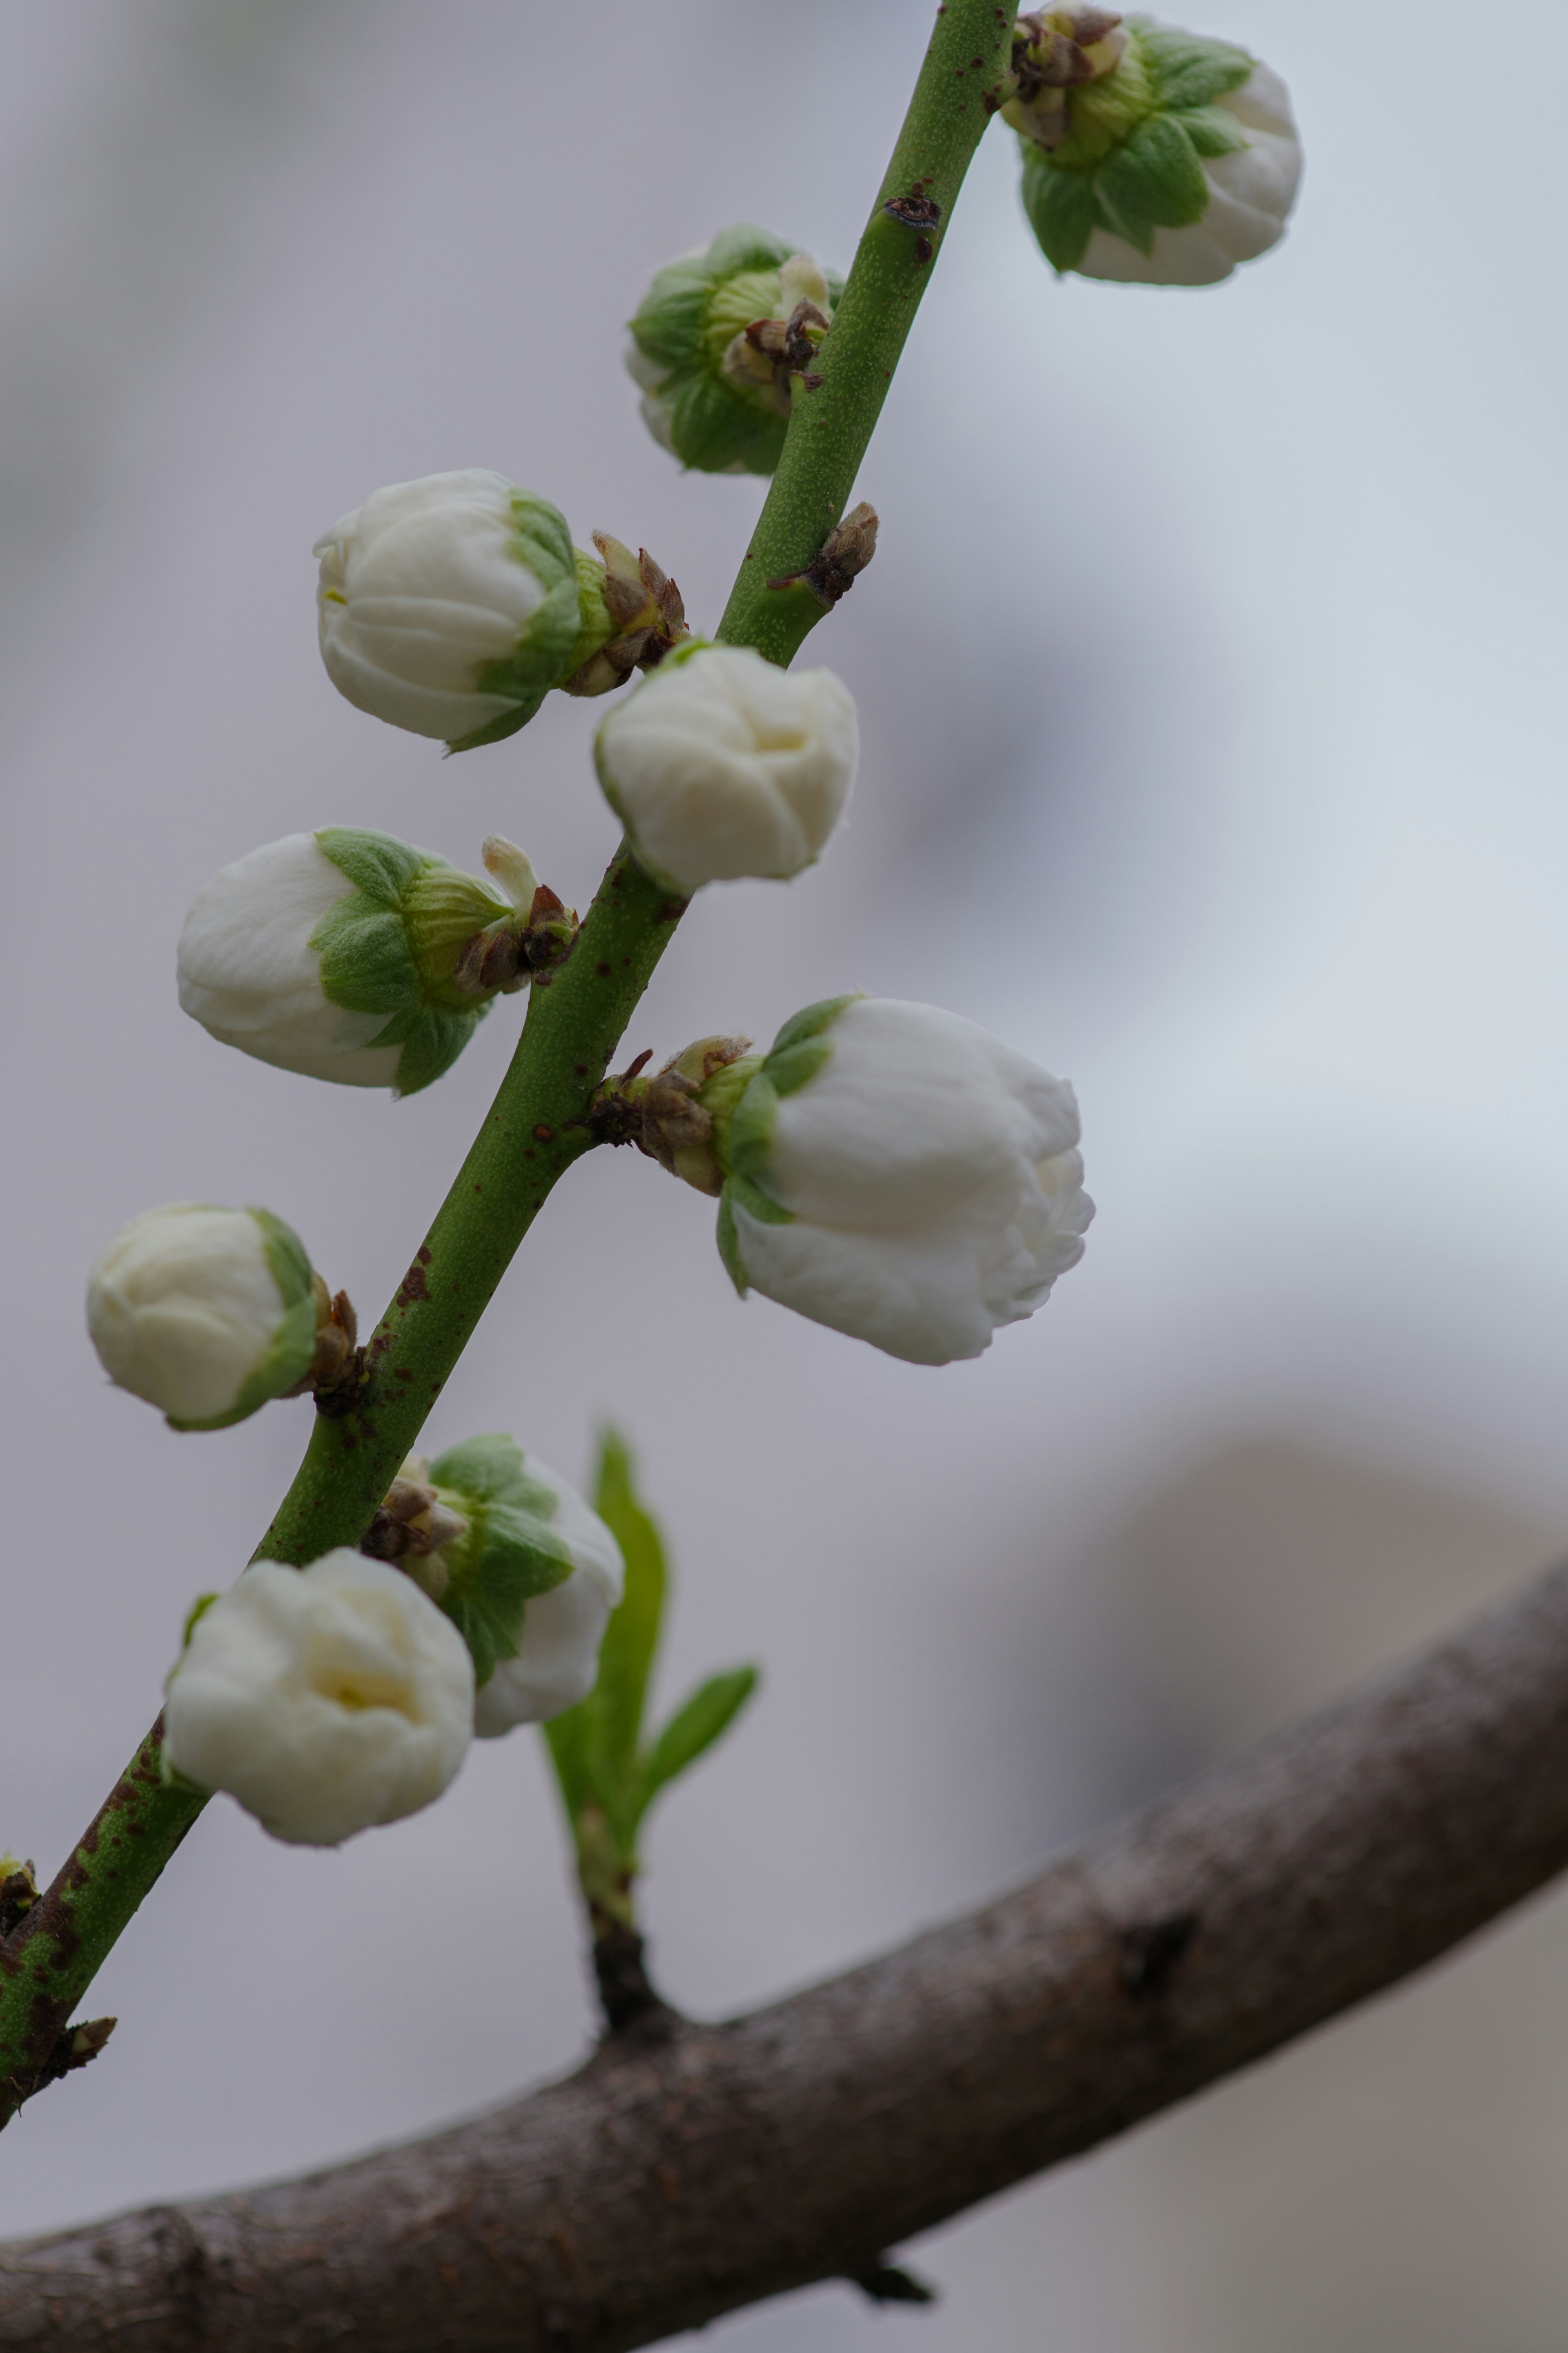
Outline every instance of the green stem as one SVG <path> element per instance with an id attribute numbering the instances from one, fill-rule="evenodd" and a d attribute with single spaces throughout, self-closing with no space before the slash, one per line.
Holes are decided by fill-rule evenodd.
<path id="1" fill-rule="evenodd" d="M 533 987 L 522 1035 L 483 1128 L 367 1349 L 372 1381 L 347 1416 L 320 1415 L 300 1470 L 259 1548 L 259 1555 L 301 1564 L 360 1539 L 549 1190 L 592 1141 L 583 1115 L 684 909 L 644 874 L 622 848 L 609 869 L 566 963 Z M 983 99 L 1008 65 L 1012 16 L 990 0 L 946 0 L 910 110 L 824 350 L 822 386 L 798 396 L 783 457 L 717 637 L 786 666 L 824 609 L 808 589 L 768 590 L 766 580 L 804 570 L 840 519 L 931 268 L 915 230 L 881 208 L 919 186 L 941 209 L 933 252 L 988 116 Z M 26 2098 L 80 1997 L 206 1800 L 162 1783 L 157 1725 L 52 1885 L 0 1949 L 0 2126 Z"/>
<path id="2" fill-rule="evenodd" d="M 817 364 L 824 381 L 811 393 L 798 386 L 783 456 L 717 635 L 726 641 L 753 645 L 779 665 L 787 666 L 826 608 L 808 588 L 770 589 L 767 582 L 797 575 L 811 562 L 843 516 L 974 151 L 990 118 L 986 101 L 1010 69 L 1014 11 L 991 0 L 949 0 L 937 23 L 904 122 Z M 931 200 L 939 216 L 931 228 L 908 225 L 884 208 L 913 195 Z"/>

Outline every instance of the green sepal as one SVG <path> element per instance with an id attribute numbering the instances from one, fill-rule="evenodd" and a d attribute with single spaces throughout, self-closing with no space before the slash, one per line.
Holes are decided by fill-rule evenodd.
<path id="1" fill-rule="evenodd" d="M 385 1014 L 386 1025 L 367 1042 L 369 1048 L 401 1048 L 393 1086 L 400 1097 L 419 1092 L 447 1070 L 468 1041 L 488 1005 L 456 990 L 450 978 L 465 941 L 511 911 L 488 885 L 435 856 L 389 836 L 355 828 L 329 828 L 317 832 L 318 845 L 354 887 L 325 912 L 310 936 L 325 997 L 346 1010 Z"/>
<path id="2" fill-rule="evenodd" d="M 206 1612 L 220 1599 L 219 1592 L 214 1591 L 200 1595 L 193 1604 L 185 1618 L 181 1639 L 181 1652 L 187 1649 L 196 1626 Z"/>
<path id="3" fill-rule="evenodd" d="M 608 611 L 602 588 L 607 572 L 604 563 L 574 546 L 574 553 L 578 601 L 578 630 L 562 670 L 562 678 L 570 679 L 597 653 L 621 633 L 619 627 Z"/>
<path id="4" fill-rule="evenodd" d="M 802 1043 L 820 1037 L 849 1005 L 863 1000 L 864 991 L 851 991 L 830 998 L 816 1001 L 795 1015 L 781 1027 L 769 1049 L 767 1066 L 771 1071 L 774 1058 Z"/>
<path id="5" fill-rule="evenodd" d="M 1195 35 L 1142 16 L 1129 18 L 1129 28 L 1138 42 L 1163 108 L 1173 110 L 1205 108 L 1217 98 L 1243 86 L 1255 69 L 1254 58 L 1236 45 Z"/>
<path id="6" fill-rule="evenodd" d="M 784 416 L 753 407 L 742 387 L 703 374 L 683 375 L 662 389 L 658 396 L 668 405 L 671 446 L 676 454 L 689 470 L 723 472 L 737 469 L 765 477 L 776 470 L 790 422 Z"/>
<path id="7" fill-rule="evenodd" d="M 739 1297 L 743 1300 L 749 1295 L 750 1279 L 742 1256 L 738 1230 L 735 1223 L 731 1179 L 721 1187 L 717 1221 L 716 1237 L 720 1256 Z"/>
<path id="8" fill-rule="evenodd" d="M 659 1732 L 641 1768 L 636 1818 L 639 1820 L 656 1796 L 694 1764 L 726 1733 L 755 1690 L 760 1679 L 759 1669 L 748 1665 L 710 1678 L 679 1708 Z"/>
<path id="9" fill-rule="evenodd" d="M 290 1308 L 313 1296 L 314 1273 L 307 1250 L 292 1228 L 267 1209 L 251 1205 L 247 1212 L 259 1228 L 269 1269 L 285 1306 Z"/>
<path id="10" fill-rule="evenodd" d="M 718 233 L 702 254 L 687 257 L 658 269 L 628 327 L 643 355 L 666 368 L 679 369 L 695 364 L 700 354 L 714 285 L 723 279 L 755 271 L 777 271 L 799 248 L 756 227 L 742 223 Z"/>
<path id="11" fill-rule="evenodd" d="M 477 1684 L 486 1683 L 499 1663 L 519 1654 L 528 1602 L 565 1581 L 576 1564 L 569 1547 L 550 1524 L 558 1509 L 554 1491 L 528 1475 L 522 1451 L 510 1437 L 498 1434 L 471 1440 L 448 1451 L 430 1465 L 430 1480 L 441 1500 L 468 1521 L 468 1533 L 442 1547 L 449 1580 L 438 1604 L 462 1634 L 473 1658 Z"/>
<path id="12" fill-rule="evenodd" d="M 1206 210 L 1212 193 L 1192 139 L 1179 121 L 1169 115 L 1155 115 L 1144 122 L 1102 165 L 1094 179 L 1095 198 L 1117 233 L 1146 256 L 1152 252 L 1155 227 L 1179 228 L 1199 222 Z"/>
<path id="13" fill-rule="evenodd" d="M 1075 269 L 1083 259 L 1098 219 L 1092 185 L 1087 174 L 1057 169 L 1044 149 L 1022 137 L 1023 159 L 1022 199 L 1030 226 L 1045 257 L 1059 274 Z"/>
<path id="14" fill-rule="evenodd" d="M 717 1139 L 721 1167 L 726 1176 L 743 1176 L 752 1179 L 767 1162 L 779 1099 L 764 1065 L 752 1075 L 737 1103 L 721 1136 Z"/>
<path id="15" fill-rule="evenodd" d="M 394 1092 L 401 1100 L 423 1090 L 450 1068 L 471 1038 L 489 1005 L 484 1001 L 467 1013 L 458 1014 L 422 1007 L 395 1016 L 368 1042 L 372 1049 L 395 1045 L 402 1049 L 394 1079 Z"/>
<path id="16" fill-rule="evenodd" d="M 735 1173 L 727 1179 L 725 1190 L 732 1197 L 732 1205 L 739 1205 L 762 1224 L 786 1225 L 795 1222 L 795 1213 L 779 1204 L 756 1182 L 743 1174 Z"/>
<path id="17" fill-rule="evenodd" d="M 458 990 L 452 978 L 460 952 L 477 934 L 517 918 L 516 911 L 496 891 L 466 871 L 432 859 L 411 881 L 404 895 L 402 917 L 426 1008 L 446 1013 L 472 1014 L 477 1002 L 472 992 Z"/>
<path id="18" fill-rule="evenodd" d="M 434 862 L 428 855 L 392 837 L 353 828 L 329 828 L 317 831 L 317 844 L 353 887 L 325 912 L 308 942 L 319 959 L 322 989 L 330 1001 L 348 1010 L 392 1015 L 417 1008 L 423 1002 L 420 978 L 402 913 L 403 896 L 417 875 Z"/>
<path id="19" fill-rule="evenodd" d="M 1186 132 L 1197 153 L 1207 161 L 1244 150 L 1250 143 L 1237 116 L 1225 108 L 1216 105 L 1181 111 L 1172 116 Z"/>
<path id="20" fill-rule="evenodd" d="M 368 829 L 330 827 L 317 829 L 314 838 L 323 853 L 368 901 L 379 908 L 396 910 L 409 883 L 429 860 L 428 854 L 394 837 Z"/>
<path id="21" fill-rule="evenodd" d="M 317 1345 L 318 1320 L 313 1271 L 302 1241 L 287 1223 L 263 1208 L 249 1207 L 247 1211 L 261 1232 L 266 1259 L 285 1311 L 263 1356 L 254 1365 L 229 1408 L 220 1415 L 196 1419 L 178 1419 L 171 1415 L 165 1417 L 170 1426 L 181 1431 L 201 1431 L 230 1427 L 249 1417 L 268 1402 L 295 1388 L 310 1368 Z"/>
<path id="22" fill-rule="evenodd" d="M 474 681 L 479 692 L 504 696 L 515 706 L 485 726 L 448 744 L 454 754 L 500 741 L 513 734 L 535 714 L 549 691 L 569 673 L 568 662 L 581 623 L 575 551 L 564 516 L 550 501 L 522 490 L 513 490 L 510 501 L 514 554 L 545 588 L 543 599 L 528 620 L 522 638 L 509 655 L 479 666 Z"/>
<path id="23" fill-rule="evenodd" d="M 801 1040 L 781 1051 L 771 1052 L 765 1061 L 766 1073 L 776 1095 L 782 1098 L 794 1093 L 809 1082 L 831 1057 L 832 1044 L 829 1039 L 820 1036 Z"/>

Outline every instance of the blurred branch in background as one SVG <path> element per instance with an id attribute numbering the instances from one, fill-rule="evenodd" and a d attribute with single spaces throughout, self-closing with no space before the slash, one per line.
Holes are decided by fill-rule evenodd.
<path id="1" fill-rule="evenodd" d="M 1554 1569 L 1516 1599 L 1371 1688 L 1106 1833 L 1017 1893 L 830 1983 L 726 2026 L 658 2021 L 612 2038 L 575 2077 L 468 2125 L 302 2181 L 0 2249 L 0 2348 L 48 2348 L 321 2346 L 353 2334 L 383 2349 L 493 2346 L 626 2353 L 773 2295 L 834 2276 L 876 2284 L 881 2250 L 1176 2103 L 1409 1975 L 1537 1888 L 1568 1863 L 1568 1568 Z"/>

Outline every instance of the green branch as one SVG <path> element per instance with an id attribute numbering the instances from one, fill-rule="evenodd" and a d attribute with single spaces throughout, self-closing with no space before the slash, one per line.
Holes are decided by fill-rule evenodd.
<path id="1" fill-rule="evenodd" d="M 303 1564 L 337 1546 L 357 1544 L 549 1191 L 592 1140 L 583 1116 L 684 908 L 643 873 L 623 849 L 610 867 L 566 963 L 532 989 L 522 1036 L 479 1137 L 367 1348 L 372 1381 L 354 1409 L 341 1419 L 320 1415 L 301 1468 L 258 1550 L 262 1556 Z M 786 666 L 824 609 L 807 588 L 768 589 L 766 581 L 803 571 L 841 518 L 971 157 L 988 119 L 984 95 L 1006 69 L 1012 17 L 991 0 L 947 0 L 823 353 L 820 387 L 798 393 L 783 457 L 717 636 Z M 0 1950 L 0 2126 L 29 2094 L 97 1970 L 200 1811 L 204 1799 L 162 1786 L 157 1725 L 56 1880 Z M 890 216 L 883 207 L 910 195 L 931 198 L 938 217 L 929 229 Z"/>

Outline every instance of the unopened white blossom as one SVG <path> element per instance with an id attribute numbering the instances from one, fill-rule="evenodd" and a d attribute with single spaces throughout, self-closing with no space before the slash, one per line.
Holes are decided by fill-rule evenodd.
<path id="1" fill-rule="evenodd" d="M 458 986 L 455 970 L 464 944 L 484 930 L 522 919 L 505 885 L 493 886 L 393 838 L 354 828 L 328 828 L 265 844 L 221 870 L 197 894 L 186 915 L 176 958 L 181 1008 L 221 1041 L 277 1067 L 340 1083 L 416 1092 L 448 1067 L 473 1032 L 485 1001 Z"/>
<path id="2" fill-rule="evenodd" d="M 858 765 L 858 737 L 855 701 L 841 681 L 826 668 L 785 672 L 749 649 L 705 645 L 675 653 L 602 723 L 596 739 L 596 763 L 604 791 L 624 824 L 640 864 L 683 897 L 707 882 L 749 876 L 787 880 L 816 860 L 843 814 Z"/>
<path id="3" fill-rule="evenodd" d="M 495 1737 L 521 1724 L 550 1720 L 583 1700 L 595 1684 L 600 1647 L 608 1620 L 621 1595 L 624 1567 L 620 1548 L 609 1528 L 566 1480 L 530 1453 L 526 1458 L 526 1477 L 553 1499 L 547 1516 L 550 1534 L 574 1563 L 564 1581 L 526 1601 L 518 1654 L 500 1661 L 475 1695 L 474 1727 L 479 1737 Z"/>
<path id="4" fill-rule="evenodd" d="M 641 410 L 653 437 L 688 467 L 712 472 L 772 474 L 781 456 L 797 384 L 816 376 L 816 361 L 844 287 L 842 279 L 765 230 L 742 224 L 721 232 L 706 247 L 680 256 L 658 271 L 631 322 L 626 364 L 642 395 Z"/>
<path id="5" fill-rule="evenodd" d="M 1185 227 L 1155 227 L 1149 254 L 1108 228 L 1095 228 L 1078 273 L 1100 280 L 1194 287 L 1223 282 L 1237 266 L 1261 257 L 1281 239 L 1299 188 L 1302 167 L 1301 149 L 1285 84 L 1268 67 L 1258 63 L 1240 89 L 1220 96 L 1214 103 L 1238 122 L 1247 142 L 1229 153 L 1206 159 L 1202 168 L 1211 194 L 1201 219 Z"/>
<path id="6" fill-rule="evenodd" d="M 1276 74 L 1235 45 L 1100 7 L 1068 6 L 1023 14 L 1015 32 L 1015 94 L 1003 111 L 1019 135 L 1024 157 L 1024 204 L 1041 247 L 1057 269 L 1104 280 L 1194 287 L 1216 283 L 1279 242 L 1299 188 L 1302 153 L 1285 86 Z"/>
<path id="7" fill-rule="evenodd" d="M 799 1313 L 913 1363 L 938 1364 L 982 1354 L 997 1327 L 1030 1315 L 1047 1298 L 1057 1277 L 1079 1259 L 1094 1207 L 1083 1189 L 1078 1110 L 1072 1089 L 974 1024 L 940 1008 L 854 997 L 825 1002 L 787 1023 L 731 1115 L 721 1149 L 730 1170 L 721 1208 L 721 1246 L 738 1288 L 753 1287 Z"/>
<path id="8" fill-rule="evenodd" d="M 342 1548 L 300 1570 L 267 1561 L 256 1562 L 231 1588 L 198 1610 L 166 1685 L 164 1754 L 169 1768 L 204 1789 L 227 1791 L 273 1835 L 288 1842 L 331 1847 L 362 1830 L 411 1814 L 444 1793 L 462 1764 L 472 1732 L 473 1667 L 460 1634 L 411 1579 L 387 1566 Z"/>
<path id="9" fill-rule="evenodd" d="M 87 1304 L 89 1335 L 112 1382 L 161 1409 L 176 1429 L 212 1429 L 236 1422 L 300 1384 L 312 1364 L 326 1288 L 314 1280 L 308 1255 L 292 1229 L 265 1210 L 184 1203 L 154 1208 L 132 1219 L 110 1240 L 90 1269 Z"/>
<path id="10" fill-rule="evenodd" d="M 580 628 L 576 563 L 568 528 L 557 508 L 490 470 L 470 468 L 379 489 L 318 543 L 320 646 L 329 675 L 349 702 L 374 716 L 459 750 L 499 740 L 526 723 L 561 675 Z"/>

